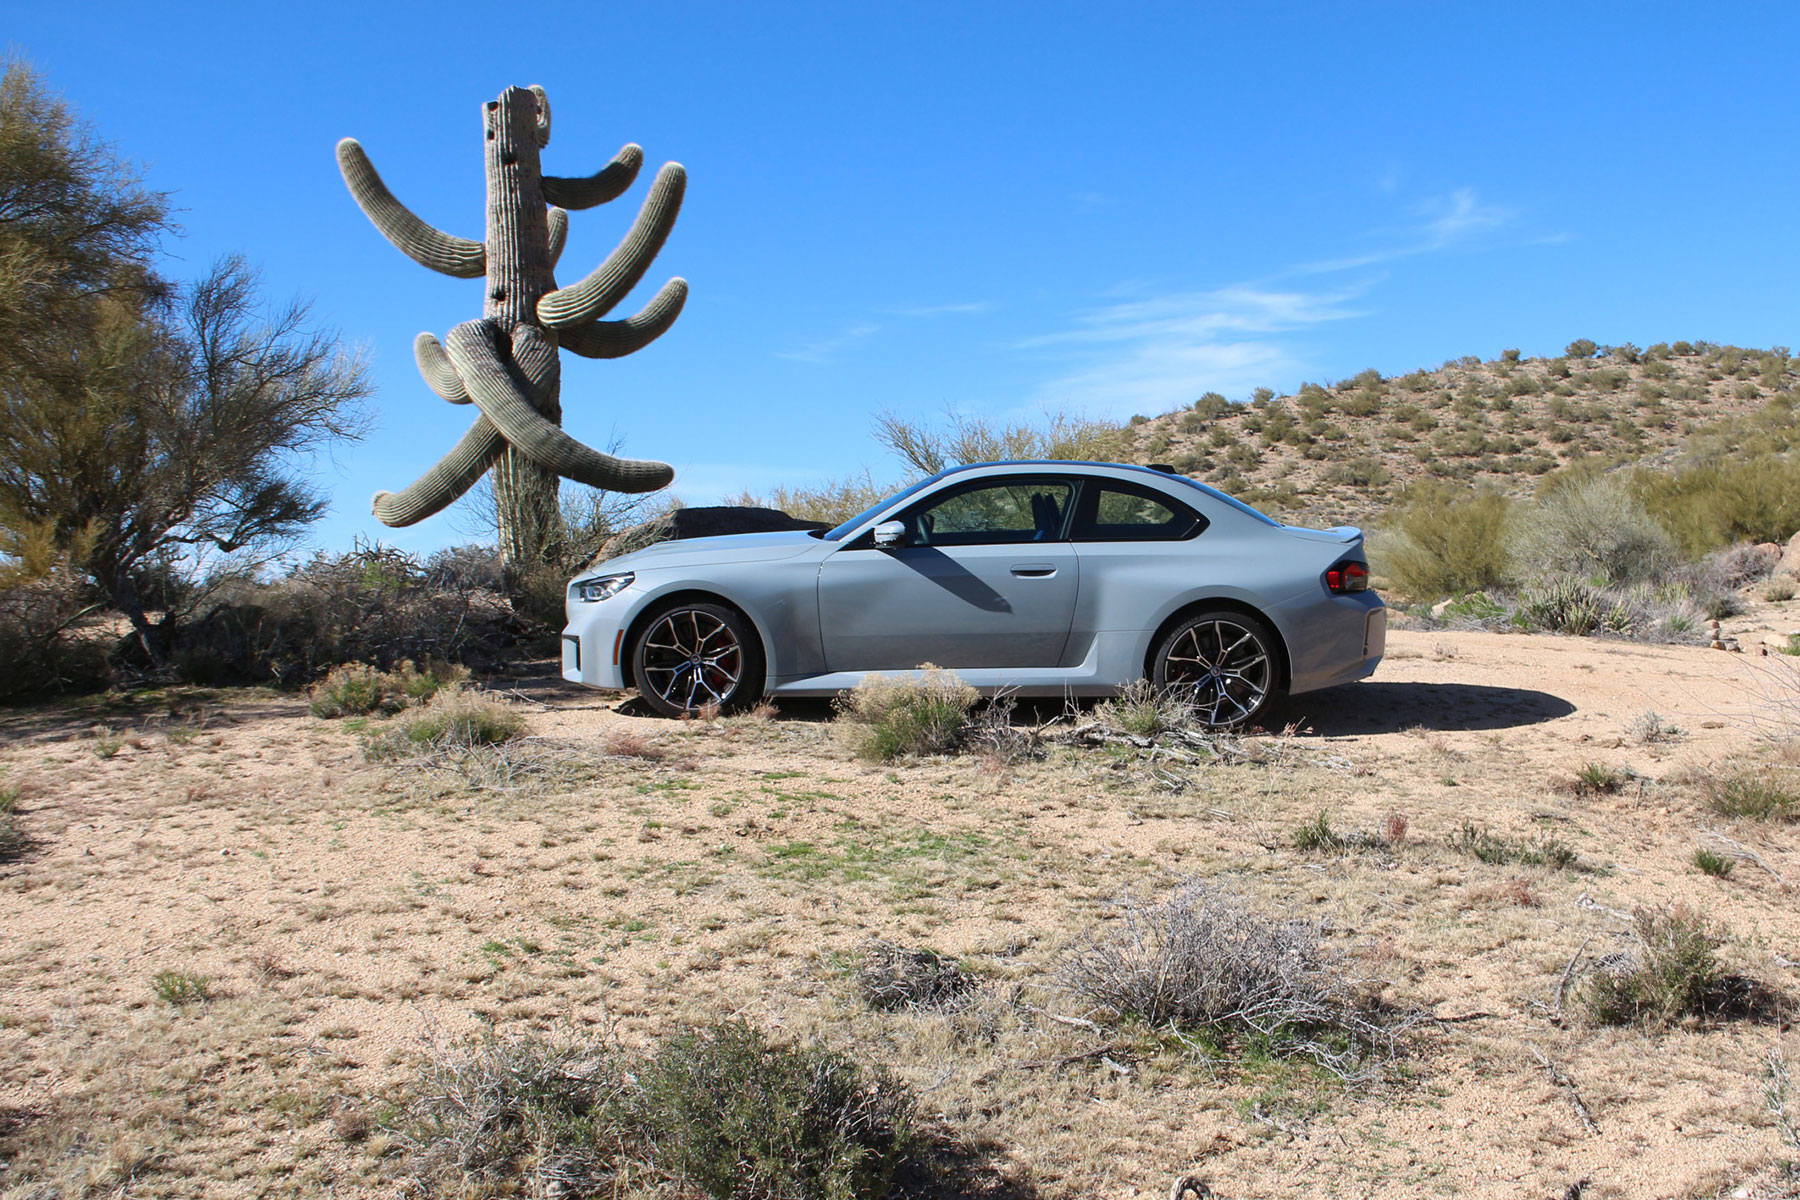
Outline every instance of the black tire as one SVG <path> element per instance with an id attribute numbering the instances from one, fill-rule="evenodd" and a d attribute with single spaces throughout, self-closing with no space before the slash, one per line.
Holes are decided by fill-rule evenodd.
<path id="1" fill-rule="evenodd" d="M 1276 635 L 1265 622 L 1234 610 L 1211 610 L 1190 615 L 1171 629 L 1157 646 L 1152 659 L 1151 681 L 1157 686 L 1177 693 L 1192 706 L 1199 719 L 1214 727 L 1231 728 L 1254 724 L 1279 692 L 1280 675 Z"/>
<path id="2" fill-rule="evenodd" d="M 765 680 L 765 665 L 759 637 L 748 621 L 733 609 L 714 603 L 680 602 L 658 610 L 645 622 L 632 648 L 633 680 L 641 697 L 664 716 L 692 715 L 713 704 L 723 713 L 749 707 L 762 697 Z"/>

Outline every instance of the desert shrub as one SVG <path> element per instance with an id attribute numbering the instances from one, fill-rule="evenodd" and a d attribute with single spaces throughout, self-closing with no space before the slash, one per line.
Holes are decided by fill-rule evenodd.
<path id="1" fill-rule="evenodd" d="M 1042 739 L 1035 729 L 1014 724 L 1013 719 L 1017 699 L 1008 692 L 993 698 L 976 712 L 967 725 L 964 736 L 965 747 L 991 764 L 1001 766 L 1012 766 L 1041 757 L 1043 752 Z"/>
<path id="2" fill-rule="evenodd" d="M 747 490 L 722 502 L 728 505 L 774 508 L 800 520 L 824 522 L 834 526 L 858 514 L 897 490 L 897 486 L 877 485 L 868 472 L 858 475 L 832 479 L 816 485 L 777 485 L 763 494 L 753 494 Z"/>
<path id="3" fill-rule="evenodd" d="M 1576 359 L 1589 359 L 1595 356 L 1598 350 L 1598 346 L 1593 340 L 1584 338 L 1573 341 L 1565 348 L 1564 355 L 1569 358 Z"/>
<path id="4" fill-rule="evenodd" d="M 1645 507 L 1661 521 L 1689 555 L 1696 556 L 1739 542 L 1781 542 L 1800 529 L 1800 454 L 1772 452 L 1746 453 L 1718 454 L 1672 472 L 1641 470 L 1634 475 L 1633 486 Z"/>
<path id="5" fill-rule="evenodd" d="M 1722 775 L 1704 777 L 1701 784 L 1702 793 L 1712 811 L 1722 816 L 1760 820 L 1791 821 L 1800 820 L 1800 779 L 1792 770 L 1784 771 L 1777 767 L 1741 766 Z"/>
<path id="6" fill-rule="evenodd" d="M 436 695 L 428 705 L 399 720 L 395 727 L 382 733 L 370 745 L 372 757 L 390 757 L 410 751 L 464 751 L 508 742 L 524 733 L 526 725 L 525 717 L 510 704 L 452 685 Z"/>
<path id="7" fill-rule="evenodd" d="M 1778 576 L 1770 581 L 1762 594 L 1762 598 L 1768 602 L 1783 602 L 1793 599 L 1795 595 L 1795 580 L 1786 576 Z"/>
<path id="8" fill-rule="evenodd" d="M 1494 833 L 1471 821 L 1463 824 L 1449 839 L 1450 848 L 1489 865 L 1515 865 L 1545 867 L 1557 869 L 1579 869 L 1580 859 L 1573 848 L 1553 837 L 1546 837 L 1534 842 L 1512 839 Z"/>
<path id="9" fill-rule="evenodd" d="M 1390 481 L 1391 475 L 1385 466 L 1372 457 L 1364 456 L 1335 463 L 1324 472 L 1323 482 L 1331 486 L 1366 488 L 1378 488 Z"/>
<path id="10" fill-rule="evenodd" d="M 1191 728 L 1196 724 L 1193 707 L 1181 688 L 1160 687 L 1146 679 L 1137 679 L 1125 685 L 1116 696 L 1097 704 L 1093 711 L 1094 721 L 1106 727 L 1139 738 L 1154 738 L 1161 734 Z"/>
<path id="11" fill-rule="evenodd" d="M 871 676 L 837 700 L 838 721 L 846 730 L 858 756 L 875 761 L 889 761 L 903 756 L 947 753 L 961 744 L 979 693 L 952 673 L 925 663 L 917 676 L 905 678 Z"/>
<path id="12" fill-rule="evenodd" d="M 490 1033 L 478 1041 L 456 1045 L 434 1044 L 407 1089 L 408 1098 L 382 1121 L 412 1169 L 427 1180 L 447 1184 L 451 1193 L 473 1181 L 495 1185 L 522 1182 L 532 1195 L 592 1194 L 612 1178 L 618 1132 L 608 1119 L 625 1085 L 617 1054 L 609 1049 L 550 1041 L 533 1036 L 504 1039 Z"/>
<path id="13" fill-rule="evenodd" d="M 903 947 L 881 939 L 874 939 L 865 948 L 855 973 L 855 984 L 858 995 L 872 1008 L 883 1010 L 940 1008 L 949 1006 L 968 996 L 978 985 L 978 979 L 960 968 L 955 961 L 929 949 Z"/>
<path id="14" fill-rule="evenodd" d="M 1602 632 L 1621 634 L 1629 632 L 1632 626 L 1632 613 L 1622 600 L 1611 597 L 1603 590 L 1574 579 L 1562 578 L 1528 591 L 1523 598 L 1515 618 L 1520 627 L 1581 636 Z"/>
<path id="15" fill-rule="evenodd" d="M 820 1047 L 779 1046 L 747 1023 L 735 1021 L 674 1036 L 634 1072 L 636 1084 L 619 1106 L 631 1137 L 653 1150 L 656 1169 L 719 1200 L 871 1200 L 883 1194 L 915 1140 L 915 1102 L 909 1090 L 881 1070 L 866 1070 L 848 1058 Z"/>
<path id="16" fill-rule="evenodd" d="M 1728 979 L 1717 958 L 1723 939 L 1702 914 L 1684 904 L 1669 908 L 1641 909 L 1635 914 L 1634 929 L 1638 945 L 1631 950 L 1604 959 L 1584 980 L 1576 996 L 1590 1021 L 1600 1025 L 1634 1024 L 1654 1028 L 1718 1013 L 1729 1001 Z"/>
<path id="17" fill-rule="evenodd" d="M 1369 542 L 1373 567 L 1403 593 L 1418 598 L 1452 595 L 1485 589 L 1506 583 L 1513 576 L 1506 542 L 1512 502 L 1497 493 L 1441 483 L 1410 487 L 1403 502 L 1383 520 L 1381 531 Z"/>
<path id="18" fill-rule="evenodd" d="M 196 682 L 252 681 L 294 686 L 308 684 L 341 663 L 364 662 L 389 669 L 404 660 L 482 663 L 501 659 L 529 638 L 529 629 L 502 596 L 485 588 L 481 574 L 468 559 L 431 568 L 393 548 L 363 546 L 345 554 L 319 554 L 284 578 L 265 583 L 242 579 L 219 585 L 193 621 L 177 631 L 172 653 L 187 678 Z"/>
<path id="19" fill-rule="evenodd" d="M 21 572 L 0 572 L 0 704 L 72 691 L 87 691 L 104 687 L 109 679 L 105 638 L 83 622 L 97 607 L 74 573 L 61 565 L 29 579 Z"/>
<path id="20" fill-rule="evenodd" d="M 1542 577 L 1561 574 L 1597 577 L 1610 584 L 1633 583 L 1653 577 L 1675 558 L 1675 544 L 1666 531 L 1635 499 L 1624 476 L 1598 475 L 1553 485 L 1515 525 L 1511 545 L 1514 560 L 1528 577 Z"/>
<path id="21" fill-rule="evenodd" d="M 425 703 L 444 687 L 463 682 L 468 676 L 467 668 L 429 661 L 422 672 L 409 660 L 403 660 L 393 671 L 381 671 L 367 664 L 353 663 L 333 668 L 311 691 L 309 708 L 314 716 L 326 718 L 399 712 L 410 705 Z"/>
<path id="22" fill-rule="evenodd" d="M 1121 927 L 1087 939 L 1060 968 L 1060 981 L 1107 1021 L 1135 1020 L 1152 1027 L 1173 1025 L 1227 1045 L 1250 1041 L 1276 1055 L 1306 1057 L 1343 1078 L 1365 1076 L 1380 1059 L 1394 1055 L 1409 1018 L 1380 1009 L 1370 988 L 1347 974 L 1320 946 L 1315 928 L 1302 923 L 1277 921 L 1215 885 L 1196 881 L 1181 885 L 1165 903 L 1147 906 L 1132 901 L 1121 906 Z"/>

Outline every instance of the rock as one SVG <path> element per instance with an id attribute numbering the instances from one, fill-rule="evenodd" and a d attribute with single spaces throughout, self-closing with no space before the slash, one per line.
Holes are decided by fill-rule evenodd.
<path id="1" fill-rule="evenodd" d="M 832 527 L 826 523 L 801 520 L 775 509 L 747 506 L 703 506 L 674 509 L 651 521 L 627 528 L 607 541 L 593 562 L 597 563 L 662 541 L 758 532 L 797 530 L 823 530 Z"/>
<path id="2" fill-rule="evenodd" d="M 1783 552 L 1775 567 L 1775 573 L 1783 573 L 1800 577 L 1800 531 L 1789 539 Z"/>

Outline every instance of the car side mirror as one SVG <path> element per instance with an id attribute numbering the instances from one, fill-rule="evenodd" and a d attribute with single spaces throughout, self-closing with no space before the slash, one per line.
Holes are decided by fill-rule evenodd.
<path id="1" fill-rule="evenodd" d="M 905 522 L 898 520 L 894 520 L 877 524 L 873 530 L 873 543 L 876 548 L 893 548 L 903 544 L 906 530 Z"/>

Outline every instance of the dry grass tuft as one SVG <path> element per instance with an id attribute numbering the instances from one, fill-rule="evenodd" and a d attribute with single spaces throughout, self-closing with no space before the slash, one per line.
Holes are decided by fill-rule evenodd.
<path id="1" fill-rule="evenodd" d="M 1225 1046 L 1247 1041 L 1278 1057 L 1305 1057 L 1344 1080 L 1369 1080 L 1400 1051 L 1401 1038 L 1416 1018 L 1384 1010 L 1374 999 L 1376 989 L 1348 975 L 1322 949 L 1312 925 L 1274 920 L 1217 885 L 1197 881 L 1184 884 L 1164 903 L 1147 906 L 1134 901 L 1121 904 L 1122 929 L 1089 939 L 1063 963 L 1060 981 L 1107 1021 L 1135 1020 L 1152 1027 L 1169 1025 L 1206 1035 Z"/>
<path id="2" fill-rule="evenodd" d="M 602 753 L 609 757 L 634 759 L 650 762 L 660 762 L 668 756 L 666 750 L 644 734 L 635 730 L 621 729 L 608 733 L 601 743 Z"/>
<path id="3" fill-rule="evenodd" d="M 881 939 L 874 939 L 867 945 L 855 975 L 856 991 L 870 1007 L 880 1010 L 945 1008 L 958 1003 L 979 986 L 979 981 L 961 969 L 955 961 L 929 949 L 903 947 Z"/>

